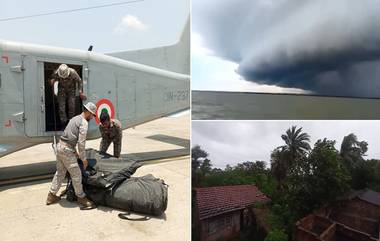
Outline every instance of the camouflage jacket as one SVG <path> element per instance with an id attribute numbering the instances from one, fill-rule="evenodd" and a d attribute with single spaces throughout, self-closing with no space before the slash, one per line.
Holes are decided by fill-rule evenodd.
<path id="1" fill-rule="evenodd" d="M 116 138 L 119 140 L 121 140 L 122 136 L 122 129 L 120 121 L 116 119 L 111 119 L 111 124 L 110 128 L 106 128 L 102 126 L 104 125 L 99 125 L 99 128 L 102 138 L 109 140 L 113 140 Z"/>
<path id="2" fill-rule="evenodd" d="M 75 149 L 75 145 L 78 144 L 78 150 L 79 158 L 82 160 L 86 159 L 85 145 L 88 128 L 88 122 L 81 114 L 72 118 L 69 122 L 60 138 L 60 140 L 64 142 L 68 145 L 73 149 Z"/>
<path id="3" fill-rule="evenodd" d="M 51 79 L 55 79 L 54 80 L 59 82 L 59 90 L 62 90 L 66 92 L 69 91 L 75 91 L 76 89 L 76 84 L 78 84 L 78 89 L 81 93 L 82 92 L 83 86 L 83 81 L 75 70 L 71 68 L 69 68 L 70 72 L 69 76 L 66 78 L 62 78 L 58 76 L 57 70 L 52 74 Z"/>

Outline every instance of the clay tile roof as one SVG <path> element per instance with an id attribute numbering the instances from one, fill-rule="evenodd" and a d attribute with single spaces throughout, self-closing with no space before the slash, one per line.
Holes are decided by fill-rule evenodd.
<path id="1" fill-rule="evenodd" d="M 246 207 L 259 202 L 266 202 L 271 200 L 258 190 L 258 188 L 254 185 L 237 185 L 235 186 L 221 186 L 217 187 L 197 188 L 195 189 L 196 193 L 196 202 L 198 209 L 199 215 L 199 219 L 201 220 L 218 215 L 229 212 L 246 208 Z"/>

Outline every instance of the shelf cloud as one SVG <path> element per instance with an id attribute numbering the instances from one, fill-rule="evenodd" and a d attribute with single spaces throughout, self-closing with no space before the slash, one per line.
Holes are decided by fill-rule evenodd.
<path id="1" fill-rule="evenodd" d="M 360 1 L 350 0 L 279 0 L 275 1 L 267 0 L 211 0 L 207 1 L 193 0 L 193 28 L 201 34 L 207 46 L 217 56 L 238 63 L 237 73 L 247 80 L 262 84 L 304 89 L 317 94 L 344 96 L 380 97 L 380 13 L 380 5 L 378 0 L 364 0 Z"/>

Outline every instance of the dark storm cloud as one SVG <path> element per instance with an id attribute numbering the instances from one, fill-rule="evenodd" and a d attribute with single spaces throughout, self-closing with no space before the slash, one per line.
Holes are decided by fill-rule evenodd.
<path id="1" fill-rule="evenodd" d="M 264 84 L 300 88 L 321 94 L 336 95 L 372 96 L 380 97 L 380 32 L 380 4 L 378 0 L 278 0 L 213 0 L 207 1 L 193 0 L 193 29 L 201 34 L 208 47 L 213 50 L 215 55 L 239 63 L 237 72 L 247 80 L 253 81 Z"/>
<path id="2" fill-rule="evenodd" d="M 311 136 L 311 147 L 319 139 L 325 138 L 338 141 L 335 146 L 339 151 L 343 137 L 351 133 L 357 134 L 358 140 L 364 140 L 368 142 L 369 149 L 367 158 L 380 158 L 380 144 L 378 134 L 380 131 L 380 121 L 193 121 L 192 126 L 192 146 L 199 145 L 209 153 L 212 162 L 215 167 L 224 168 L 227 164 L 234 165 L 240 162 L 260 160 L 269 163 L 271 151 L 275 148 L 284 144 L 281 135 L 285 133 L 287 129 L 294 125 L 299 127 L 303 127 L 303 131 L 307 133 Z"/>

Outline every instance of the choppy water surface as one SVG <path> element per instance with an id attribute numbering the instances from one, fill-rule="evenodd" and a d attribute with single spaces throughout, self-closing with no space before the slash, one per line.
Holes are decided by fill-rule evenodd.
<path id="1" fill-rule="evenodd" d="M 305 95 L 276 94 L 254 93 L 228 92 L 206 91 L 192 91 L 192 120 L 219 119 L 233 119 L 238 120 L 261 119 L 292 119 L 296 120 L 309 119 L 350 119 L 354 120 L 361 119 L 380 119 L 380 99 L 337 97 L 311 96 Z"/>

